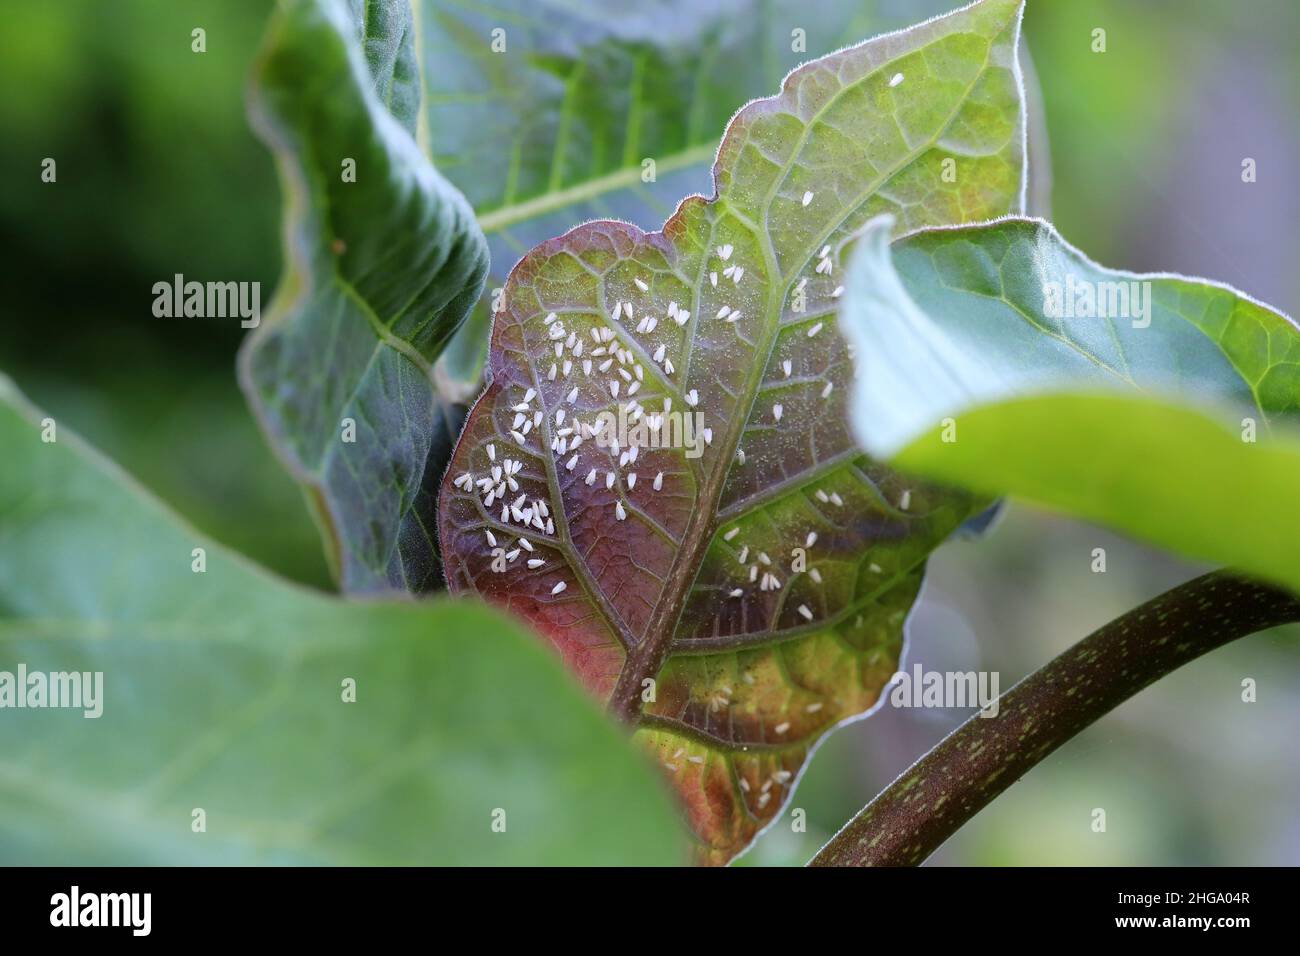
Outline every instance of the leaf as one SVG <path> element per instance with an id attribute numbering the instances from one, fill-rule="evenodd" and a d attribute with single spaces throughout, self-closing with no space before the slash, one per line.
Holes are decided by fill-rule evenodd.
<path id="1" fill-rule="evenodd" d="M 243 387 L 271 442 L 308 493 L 324 533 L 330 558 L 345 591 L 430 590 L 442 581 L 431 523 L 436 487 L 465 412 L 456 395 L 441 395 L 435 383 L 434 364 L 480 294 L 487 268 L 487 247 L 467 202 L 427 162 L 407 130 L 415 123 L 416 83 L 410 8 L 368 3 L 364 37 L 341 0 L 290 0 L 273 22 L 256 77 L 252 114 L 260 133 L 276 155 L 286 195 L 286 270 L 271 314 L 245 344 L 239 361 Z M 348 181 L 348 162 L 355 163 L 355 181 Z"/>
<path id="2" fill-rule="evenodd" d="M 658 234 L 616 220 L 587 223 L 532 250 L 513 271 L 493 331 L 489 387 L 471 412 L 441 491 L 439 528 L 450 589 L 476 591 L 532 621 L 591 690 L 637 730 L 686 801 L 702 861 L 725 862 L 777 815 L 812 746 L 835 724 L 869 710 L 897 662 L 905 616 L 919 586 L 925 555 L 976 507 L 974 500 L 905 481 L 859 454 L 849 435 L 844 398 L 851 363 L 835 330 L 836 245 L 873 214 L 891 208 L 911 224 L 991 215 L 1021 205 L 1024 125 L 1013 60 L 1021 6 L 1013 0 L 984 0 L 948 16 L 814 61 L 788 76 L 779 97 L 753 103 L 735 115 L 718 153 L 715 199 L 687 198 Z M 667 447 L 655 447 L 632 427 L 617 449 L 581 429 L 637 407 L 669 424 Z M 958 183 L 942 180 L 943 159 L 956 157 Z M 791 553 L 806 550 L 806 569 Z"/>
<path id="3" fill-rule="evenodd" d="M 1300 506 L 1294 493 L 1300 469 L 1300 326 L 1284 315 L 1218 283 L 1172 275 L 1143 275 L 1102 268 L 1071 246 L 1045 221 L 1013 218 L 986 225 L 921 231 L 889 245 L 891 223 L 882 219 L 867 226 L 852 265 L 842 313 L 859 360 L 853 419 L 863 446 L 908 471 L 993 494 L 1006 493 L 1111 526 L 1197 558 L 1225 563 L 1300 589 Z"/>
<path id="4" fill-rule="evenodd" d="M 157 864 L 672 864 L 686 857 L 672 801 L 646 766 L 533 638 L 509 620 L 471 601 L 347 603 L 276 580 L 187 528 L 123 474 L 58 425 L 56 443 L 43 443 L 42 416 L 0 380 L 0 672 L 101 671 L 102 717 L 86 720 L 81 709 L 0 709 L 0 859 L 18 865 Z M 192 572 L 193 548 L 206 548 L 206 571 Z M 342 702 L 342 681 L 356 681 L 355 703 Z M 206 813 L 206 832 L 191 831 L 194 808 Z M 491 830 L 495 809 L 506 810 L 506 832 Z"/>
<path id="5" fill-rule="evenodd" d="M 469 197 L 487 236 L 493 265 L 487 292 L 503 287 L 509 270 L 526 250 L 590 218 L 619 218 L 653 230 L 669 216 L 680 197 L 707 188 L 720 134 L 736 109 L 751 99 L 768 94 L 777 78 L 806 60 L 824 55 L 866 36 L 951 8 L 949 0 L 912 0 L 905 17 L 875 5 L 829 0 L 765 0 L 749 9 L 731 0 L 564 0 L 497 0 L 489 7 L 448 0 L 415 0 L 420 20 L 424 120 L 421 140 L 434 163 Z M 487 346 L 489 293 L 476 308 L 477 327 L 462 327 L 448 379 L 474 383 L 466 399 L 478 395 Z"/>
<path id="6" fill-rule="evenodd" d="M 568 227 L 576 218 L 617 215 L 635 222 L 661 222 L 681 195 L 705 183 L 722 130 L 738 106 L 769 91 L 774 77 L 880 27 L 881 15 L 838 0 L 772 0 L 751 13 L 726 0 L 670 0 L 653 5 L 619 0 L 500 0 L 488 9 L 448 0 L 418 0 L 422 14 L 425 135 L 432 160 L 461 187 L 482 218 L 486 232 L 503 234 L 518 253 Z M 924 0 L 913 8 L 942 9 L 942 0 Z M 645 159 L 654 159 L 654 179 L 643 178 Z"/>

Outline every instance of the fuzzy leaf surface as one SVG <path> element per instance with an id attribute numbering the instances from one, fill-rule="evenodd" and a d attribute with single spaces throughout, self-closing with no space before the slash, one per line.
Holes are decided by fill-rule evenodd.
<path id="1" fill-rule="evenodd" d="M 1300 516 L 1294 491 L 1300 471 L 1300 325 L 1276 310 L 1217 282 L 1174 275 L 1145 275 L 1104 268 L 1074 249 L 1045 221 L 1014 218 L 988 225 L 924 230 L 890 244 L 890 223 L 871 223 L 854 255 L 842 314 L 845 334 L 855 343 L 860 369 L 853 401 L 854 426 L 865 448 L 912 472 L 991 494 L 1009 494 L 1139 536 L 1198 559 L 1227 564 L 1300 590 Z"/>
<path id="2" fill-rule="evenodd" d="M 240 358 L 241 382 L 268 438 L 308 493 L 341 585 L 346 592 L 424 591 L 440 587 L 442 576 L 432 521 L 437 485 L 465 413 L 463 401 L 438 389 L 435 364 L 478 298 L 487 270 L 487 246 L 468 203 L 431 165 L 412 139 L 419 94 L 411 10 L 404 4 L 345 5 L 341 0 L 289 0 L 272 21 L 254 83 L 253 122 L 276 156 L 286 197 L 286 269 L 271 312 L 246 342 Z"/>

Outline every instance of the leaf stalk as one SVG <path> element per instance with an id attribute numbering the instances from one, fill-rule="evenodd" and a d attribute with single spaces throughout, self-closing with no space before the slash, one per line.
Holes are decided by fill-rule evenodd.
<path id="1" fill-rule="evenodd" d="M 973 715 L 894 781 L 850 821 L 811 859 L 809 866 L 910 866 L 920 864 L 959 828 L 1049 754 L 1112 709 L 1176 668 L 1237 638 L 1280 625 L 1300 621 L 1300 601 L 1287 591 L 1221 571 L 1204 575 L 1164 593 L 1100 628 L 1002 695 L 996 718 Z"/>

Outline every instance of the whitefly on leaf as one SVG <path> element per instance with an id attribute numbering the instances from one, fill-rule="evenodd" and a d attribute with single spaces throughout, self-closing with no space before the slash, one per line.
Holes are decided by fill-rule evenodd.
<path id="1" fill-rule="evenodd" d="M 439 534 L 450 588 L 478 593 L 526 618 L 549 639 L 584 685 L 633 727 L 685 804 L 703 862 L 726 863 L 777 817 L 814 745 L 836 724 L 869 711 L 898 664 L 906 616 L 916 595 L 927 554 L 979 506 L 972 498 L 905 479 L 863 455 L 851 437 L 844 401 L 853 367 L 835 321 L 844 276 L 838 246 L 875 214 L 893 213 L 902 228 L 983 219 L 1021 209 L 1025 177 L 1024 116 L 1015 52 L 1021 12 L 1019 0 L 982 0 L 946 16 L 815 60 L 788 74 L 778 96 L 746 105 L 731 121 L 714 163 L 715 196 L 686 198 L 657 234 L 617 221 L 589 222 L 536 247 L 512 270 L 494 326 L 490 352 L 491 383 L 472 409 L 441 489 Z"/>

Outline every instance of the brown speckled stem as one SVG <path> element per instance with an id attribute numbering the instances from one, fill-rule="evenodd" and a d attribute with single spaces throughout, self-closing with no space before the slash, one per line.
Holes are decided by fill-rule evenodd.
<path id="1" fill-rule="evenodd" d="M 1287 592 L 1217 571 L 1178 586 L 1102 627 L 1003 694 L 997 717 L 972 716 L 878 795 L 816 854 L 809 866 L 917 866 L 968 820 L 1046 756 L 1110 710 L 1174 669 L 1236 638 L 1300 619 L 1300 602 Z"/>

